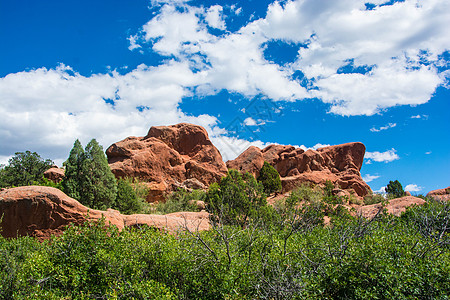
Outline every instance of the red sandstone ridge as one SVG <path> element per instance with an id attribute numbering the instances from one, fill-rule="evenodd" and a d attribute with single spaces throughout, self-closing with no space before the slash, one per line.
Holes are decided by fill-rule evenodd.
<path id="1" fill-rule="evenodd" d="M 450 186 L 444 189 L 440 189 L 431 191 L 427 194 L 427 197 L 434 198 L 439 200 L 448 201 L 450 200 Z"/>
<path id="2" fill-rule="evenodd" d="M 388 213 L 396 216 L 400 216 L 409 206 L 416 205 L 422 205 L 427 202 L 423 199 L 412 196 L 404 196 L 404 197 L 393 199 L 388 202 L 388 204 L 384 207 Z M 366 218 L 373 218 L 377 214 L 379 210 L 383 208 L 381 202 L 376 204 L 363 206 L 357 209 L 357 213 L 361 215 Z"/>
<path id="3" fill-rule="evenodd" d="M 107 225 L 111 224 L 116 226 L 121 230 L 125 227 L 139 226 L 144 224 L 162 230 L 173 232 L 186 226 L 191 230 L 209 230 L 209 214 L 205 212 L 184 212 L 165 215 L 123 215 L 118 211 L 111 209 L 104 211 L 89 209 L 57 189 L 49 187 L 35 186 L 26 186 L 0 191 L 0 214 L 3 218 L 0 225 L 3 237 L 13 237 L 29 235 L 34 236 L 42 240 L 47 239 L 52 235 L 60 235 L 68 224 L 81 225 L 87 220 L 98 220 L 104 216 Z"/>
<path id="4" fill-rule="evenodd" d="M 353 193 L 359 197 L 363 197 L 371 191 L 370 187 L 363 181 L 359 172 L 362 166 L 365 152 L 365 147 L 362 143 L 357 142 L 320 148 L 316 150 L 309 150 L 305 151 L 300 148 L 296 148 L 292 146 L 274 145 L 270 145 L 263 149 L 252 146 L 242 153 L 239 157 L 234 160 L 226 162 L 229 169 L 236 169 L 242 171 L 247 171 L 257 176 L 259 171 L 263 165 L 264 161 L 270 163 L 279 173 L 281 177 L 283 189 L 283 193 L 290 191 L 304 182 L 308 182 L 316 184 L 324 184 L 326 180 L 332 181 L 335 185 L 348 192 Z"/>
<path id="5" fill-rule="evenodd" d="M 180 186 L 187 180 L 196 179 L 206 187 L 226 175 L 227 169 L 220 153 L 210 140 L 206 131 L 203 127 L 191 124 L 183 123 L 175 125 L 151 127 L 146 137 L 129 137 L 110 146 L 106 152 L 111 169 L 116 177 L 134 177 L 149 182 L 150 192 L 148 199 L 150 201 L 162 200 L 165 192 L 171 191 Z"/>

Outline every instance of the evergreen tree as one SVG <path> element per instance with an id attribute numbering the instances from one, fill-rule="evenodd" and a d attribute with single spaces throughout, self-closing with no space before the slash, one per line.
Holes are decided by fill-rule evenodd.
<path id="1" fill-rule="evenodd" d="M 25 152 L 16 152 L 14 156 L 9 160 L 8 165 L 3 167 L 0 171 L 0 187 L 24 186 L 36 184 L 39 184 L 43 177 L 43 173 L 51 167 L 54 163 L 49 159 L 44 159 L 36 152 L 27 151 Z"/>
<path id="2" fill-rule="evenodd" d="M 105 155 L 102 148 L 95 139 L 92 139 L 83 151 L 80 141 L 75 141 L 74 146 L 70 153 L 69 158 L 65 163 L 66 169 L 66 177 L 63 184 L 65 192 L 70 196 L 78 200 L 83 204 L 91 208 L 100 209 L 105 209 L 114 206 L 117 192 L 116 180 L 110 169 Z"/>
<path id="3" fill-rule="evenodd" d="M 65 177 L 62 183 L 63 191 L 69 196 L 75 199 L 81 200 L 81 185 L 83 181 L 82 176 L 81 168 L 83 161 L 85 157 L 85 154 L 80 141 L 77 139 L 75 142 L 73 147 L 70 152 L 69 157 L 65 163 L 64 161 L 65 171 Z"/>
<path id="4" fill-rule="evenodd" d="M 268 195 L 274 192 L 280 191 L 282 187 L 281 185 L 281 181 L 280 176 L 276 169 L 267 162 L 264 162 L 264 164 L 260 171 L 260 173 L 257 180 L 263 184 L 264 190 Z"/>
<path id="5" fill-rule="evenodd" d="M 401 184 L 398 180 L 394 180 L 396 181 L 390 181 L 388 185 L 386 187 L 386 193 L 394 198 L 398 198 L 404 196 L 405 194 L 405 193 Z"/>

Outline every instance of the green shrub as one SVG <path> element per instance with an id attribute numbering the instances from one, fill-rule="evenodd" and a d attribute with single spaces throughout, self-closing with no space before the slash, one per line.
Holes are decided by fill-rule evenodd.
<path id="1" fill-rule="evenodd" d="M 158 203 L 156 207 L 156 213 L 166 214 L 175 212 L 186 211 L 198 211 L 197 205 L 196 205 L 195 201 L 203 201 L 206 195 L 206 193 L 200 190 L 194 190 L 191 192 L 189 192 L 184 189 L 179 189 L 173 192 L 167 196 L 165 202 Z"/>
<path id="2" fill-rule="evenodd" d="M 383 201 L 387 201 L 386 200 L 383 195 L 375 193 L 375 194 L 368 195 L 364 197 L 364 205 L 370 205 L 385 202 Z"/>
<path id="3" fill-rule="evenodd" d="M 219 184 L 215 183 L 211 185 L 205 199 L 208 206 L 208 210 L 219 220 L 225 224 L 232 224 L 241 226 L 245 226 L 253 219 L 258 218 L 263 211 L 261 208 L 267 206 L 266 197 L 264 193 L 262 184 L 258 183 L 254 177 L 247 172 L 243 174 L 235 170 L 229 170 L 227 176 L 222 178 Z"/>
<path id="4" fill-rule="evenodd" d="M 129 181 L 128 181 L 121 178 L 117 180 L 117 195 L 114 207 L 112 208 L 118 209 L 121 213 L 125 214 L 129 214 L 140 213 L 143 211 L 143 207 L 144 203 L 137 196 L 135 191 Z"/>
<path id="5" fill-rule="evenodd" d="M 281 191 L 282 188 L 280 176 L 276 169 L 267 162 L 265 161 L 263 166 L 260 171 L 257 180 L 259 182 L 263 185 L 265 193 L 268 195 L 272 194 L 272 193 Z"/>

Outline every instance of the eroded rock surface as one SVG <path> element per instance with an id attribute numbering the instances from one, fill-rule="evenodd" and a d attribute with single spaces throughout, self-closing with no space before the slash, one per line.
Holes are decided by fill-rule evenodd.
<path id="1" fill-rule="evenodd" d="M 146 137 L 129 137 L 110 146 L 106 152 L 111 169 L 116 177 L 134 177 L 149 183 L 150 193 L 147 200 L 150 202 L 164 200 L 164 194 L 183 186 L 207 187 L 214 182 L 219 181 L 221 177 L 226 175 L 227 169 L 220 153 L 210 140 L 206 131 L 203 127 L 191 124 L 183 123 L 175 125 L 151 127 Z"/>
<path id="2" fill-rule="evenodd" d="M 98 220 L 104 217 L 107 225 L 115 225 L 121 230 L 125 227 L 147 225 L 162 230 L 173 232 L 185 226 L 191 230 L 204 230 L 209 229 L 209 215 L 205 212 L 184 212 L 165 215 L 122 215 L 119 211 L 111 209 L 104 211 L 90 209 L 71 198 L 56 188 L 37 186 L 27 186 L 7 189 L 0 192 L 0 216 L 4 216 L 1 222 L 1 234 L 5 237 L 34 236 L 42 240 L 47 239 L 52 235 L 60 235 L 69 224 L 80 225 L 89 220 Z"/>
<path id="3" fill-rule="evenodd" d="M 242 153 L 239 157 L 234 160 L 227 162 L 228 169 L 236 169 L 240 171 L 247 171 L 257 176 L 265 161 L 269 163 L 279 172 L 282 181 L 283 193 L 290 191 L 305 182 L 317 184 L 324 184 L 328 179 L 341 189 L 354 194 L 359 197 L 363 197 L 372 191 L 370 188 L 363 180 L 360 174 L 365 152 L 365 147 L 362 143 L 357 142 L 320 148 L 316 150 L 309 150 L 305 151 L 300 148 L 296 148 L 292 146 L 274 145 L 270 145 L 263 149 L 252 146 Z"/>
<path id="4" fill-rule="evenodd" d="M 446 201 L 450 201 L 450 187 L 446 187 L 448 188 L 434 190 L 429 192 L 427 195 L 427 197 L 435 198 L 436 199 Z"/>
<path id="5" fill-rule="evenodd" d="M 390 200 L 386 206 L 387 212 L 396 216 L 400 216 L 402 212 L 404 212 L 407 207 L 414 205 L 422 205 L 427 202 L 423 199 L 412 196 L 406 196 Z M 382 207 L 381 202 L 376 204 L 363 206 L 357 209 L 357 212 L 366 218 L 373 218 Z"/>
<path id="6" fill-rule="evenodd" d="M 61 168 L 59 168 L 55 166 L 49 169 L 43 173 L 43 176 L 48 179 L 56 183 L 58 183 L 62 181 L 64 179 L 65 175 L 65 170 Z"/>

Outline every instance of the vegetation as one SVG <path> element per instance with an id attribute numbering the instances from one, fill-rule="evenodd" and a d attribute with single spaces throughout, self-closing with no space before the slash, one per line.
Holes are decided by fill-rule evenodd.
<path id="1" fill-rule="evenodd" d="M 63 235 L 43 244 L 28 236 L 15 239 L 0 238 L 0 299 L 275 299 L 447 299 L 450 292 L 450 257 L 448 220 L 450 204 L 434 201 L 420 207 L 410 207 L 401 218 L 380 214 L 372 220 L 345 216 L 335 217 L 330 225 L 324 227 L 313 214 L 316 210 L 318 190 L 303 188 L 280 210 L 275 211 L 284 221 L 270 224 L 250 223 L 245 227 L 216 223 L 209 232 L 183 232 L 173 235 L 146 227 L 119 231 L 114 227 L 105 227 L 103 223 L 86 223 L 83 227 L 69 227 Z M 313 207 L 292 205 L 308 198 Z M 307 218 L 304 213 L 307 209 L 311 214 Z M 434 225 L 429 228 L 424 222 Z"/>
<path id="2" fill-rule="evenodd" d="M 9 160 L 8 164 L 0 169 L 0 187 L 5 187 L 24 186 L 43 183 L 43 173 L 50 168 L 51 168 L 54 163 L 50 160 L 41 158 L 40 155 L 35 152 L 25 151 L 27 152 L 16 152 L 14 156 Z"/>
<path id="3" fill-rule="evenodd" d="M 253 175 L 247 172 L 243 174 L 236 170 L 229 170 L 227 176 L 222 178 L 220 183 L 213 183 L 210 187 L 206 195 L 205 200 L 208 206 L 208 211 L 217 217 L 223 224 L 232 225 L 238 225 L 244 227 L 251 221 L 259 218 L 262 213 L 264 213 L 267 206 L 266 197 L 264 193 L 262 184 L 257 182 Z"/>
<path id="4" fill-rule="evenodd" d="M 110 207 L 115 207 L 115 201 L 117 193 L 117 185 L 116 180 L 110 169 L 105 155 L 102 148 L 95 139 L 92 139 L 83 151 L 81 144 L 78 139 L 75 142 L 68 159 L 64 164 L 66 169 L 65 178 L 63 183 L 64 191 L 67 195 L 76 199 L 85 205 L 91 208 L 104 210 Z"/>
<path id="5" fill-rule="evenodd" d="M 386 192 L 390 198 L 397 198 L 402 197 L 406 194 L 405 193 L 401 184 L 398 180 L 394 180 L 396 181 L 389 181 L 389 183 L 386 187 Z"/>
<path id="6" fill-rule="evenodd" d="M 272 194 L 272 193 L 281 191 L 282 186 L 280 176 L 277 170 L 267 162 L 265 161 L 263 166 L 260 171 L 257 180 L 259 182 L 263 185 L 264 189 L 264 192 L 268 195 Z"/>
<path id="7" fill-rule="evenodd" d="M 180 189 L 173 192 L 167 197 L 165 202 L 158 203 L 156 207 L 156 213 L 166 214 L 175 212 L 186 211 L 199 211 L 197 206 L 196 201 L 205 201 L 206 193 L 200 190 L 194 190 L 190 192 L 184 189 Z"/>

